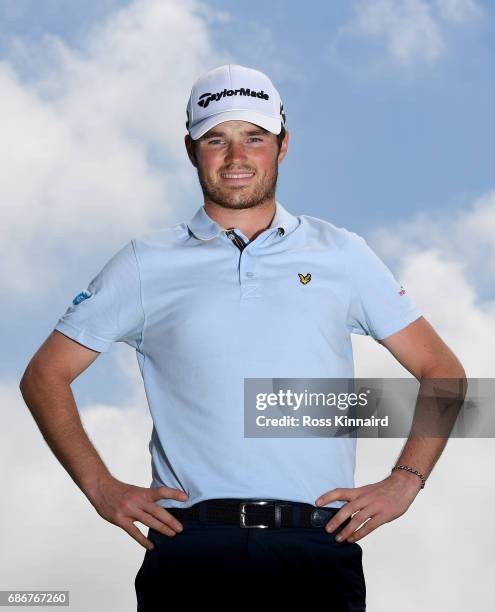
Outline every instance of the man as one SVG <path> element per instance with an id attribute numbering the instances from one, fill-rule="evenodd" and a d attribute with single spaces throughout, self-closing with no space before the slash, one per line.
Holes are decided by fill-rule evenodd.
<path id="1" fill-rule="evenodd" d="M 53 451 L 102 517 L 120 527 L 147 549 L 135 582 L 139 610 L 157 610 L 182 579 L 188 579 L 188 598 L 208 595 L 200 586 L 223 587 L 227 578 L 243 588 L 242 597 L 257 593 L 261 583 L 292 598 L 298 577 L 311 587 L 307 594 L 327 594 L 334 610 L 364 610 L 366 589 L 362 567 L 362 550 L 357 541 L 382 524 L 403 515 L 418 493 L 446 443 L 440 439 L 411 439 L 406 443 L 396 468 L 380 482 L 354 488 L 355 438 L 273 438 L 244 437 L 244 378 L 352 378 L 354 374 L 350 333 L 368 334 L 383 345 L 417 378 L 464 377 L 462 365 L 431 327 L 383 263 L 357 234 L 308 215 L 293 216 L 275 198 L 278 168 L 287 153 L 289 137 L 282 102 L 269 77 L 258 71 L 229 63 L 202 76 L 193 86 L 187 108 L 186 151 L 198 174 L 205 201 L 189 221 L 135 238 L 118 251 L 60 318 L 52 334 L 33 357 L 21 381 L 22 394 Z M 124 483 L 111 476 L 81 426 L 69 384 L 115 341 L 123 341 L 135 348 L 154 424 L 150 444 L 153 479 L 150 489 Z M 136 520 L 150 528 L 146 538 L 134 524 Z"/>

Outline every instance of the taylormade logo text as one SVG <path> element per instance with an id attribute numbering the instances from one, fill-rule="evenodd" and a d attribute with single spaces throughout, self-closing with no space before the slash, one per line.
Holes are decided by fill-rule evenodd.
<path id="1" fill-rule="evenodd" d="M 263 92 L 263 90 L 259 91 L 251 91 L 250 88 L 239 88 L 241 89 L 231 90 L 224 89 L 223 91 L 215 93 L 210 93 L 210 92 L 202 94 L 199 98 L 198 105 L 205 108 L 212 102 L 217 102 L 223 97 L 229 97 L 235 95 L 247 96 L 260 98 L 262 99 L 269 100 L 269 95 Z"/>

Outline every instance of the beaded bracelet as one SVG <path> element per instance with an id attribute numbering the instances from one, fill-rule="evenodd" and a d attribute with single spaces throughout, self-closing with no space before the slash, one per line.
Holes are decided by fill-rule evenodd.
<path id="1" fill-rule="evenodd" d="M 401 465 L 397 465 L 391 470 L 393 471 L 398 469 L 402 469 L 410 472 L 415 474 L 420 478 L 422 483 L 420 489 L 423 489 L 425 485 L 426 480 L 425 477 L 416 470 L 413 469 L 413 468 Z"/>

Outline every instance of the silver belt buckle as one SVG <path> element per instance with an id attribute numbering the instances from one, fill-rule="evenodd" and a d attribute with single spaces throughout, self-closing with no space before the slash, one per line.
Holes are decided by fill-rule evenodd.
<path id="1" fill-rule="evenodd" d="M 247 502 L 240 502 L 240 526 L 243 528 L 267 528 L 270 526 L 262 524 L 258 525 L 246 525 L 246 505 L 260 505 L 273 504 L 273 502 L 267 501 L 249 501 Z"/>

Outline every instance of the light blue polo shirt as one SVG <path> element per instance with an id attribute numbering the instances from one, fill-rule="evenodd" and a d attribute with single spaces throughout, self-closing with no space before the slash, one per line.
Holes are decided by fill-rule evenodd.
<path id="1" fill-rule="evenodd" d="M 244 378 L 352 378 L 354 374 L 351 333 L 366 334 L 378 340 L 395 333 L 422 315 L 386 266 L 358 234 L 309 215 L 291 215 L 278 201 L 272 225 L 250 242 L 237 227 L 229 232 L 209 217 L 202 206 L 190 221 L 143 234 L 127 242 L 107 263 L 57 322 L 55 329 L 95 351 L 107 351 L 114 342 L 124 342 L 135 348 L 154 425 L 149 445 L 152 469 L 152 488 L 165 485 L 185 491 L 190 497 L 186 502 L 164 499 L 157 503 L 165 507 L 186 507 L 210 498 L 264 498 L 290 500 L 313 504 L 321 494 L 338 487 L 354 487 L 356 438 L 244 438 Z M 340 507 L 346 502 L 336 501 L 327 506 Z"/>

